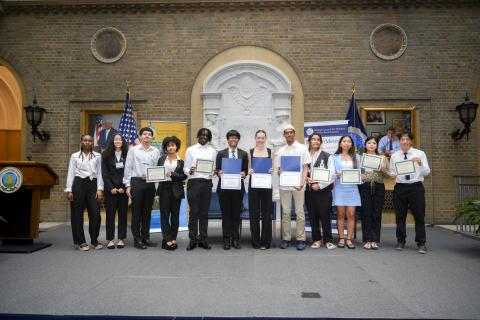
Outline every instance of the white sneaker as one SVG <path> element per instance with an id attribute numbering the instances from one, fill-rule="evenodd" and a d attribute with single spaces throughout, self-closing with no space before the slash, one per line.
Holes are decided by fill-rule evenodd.
<path id="1" fill-rule="evenodd" d="M 325 245 L 328 250 L 334 250 L 338 247 L 337 246 L 330 242 L 327 242 Z"/>

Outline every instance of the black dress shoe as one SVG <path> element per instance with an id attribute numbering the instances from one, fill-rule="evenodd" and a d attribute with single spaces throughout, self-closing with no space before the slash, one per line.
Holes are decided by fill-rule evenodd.
<path id="1" fill-rule="evenodd" d="M 230 250 L 231 247 L 229 242 L 224 242 L 223 249 L 226 250 Z"/>
<path id="2" fill-rule="evenodd" d="M 145 243 L 142 242 L 144 241 L 135 241 L 134 246 L 135 248 L 140 249 L 147 249 L 147 247 Z"/>
<path id="3" fill-rule="evenodd" d="M 207 250 L 210 250 L 211 248 L 211 247 L 206 240 L 203 240 L 199 242 L 198 245 L 198 246 Z"/>
<path id="4" fill-rule="evenodd" d="M 241 249 L 241 246 L 238 240 L 233 240 L 232 245 L 235 249 Z"/>
<path id="5" fill-rule="evenodd" d="M 157 243 L 150 241 L 152 240 L 147 239 L 143 241 L 146 246 L 149 247 L 156 247 L 157 245 Z"/>
<path id="6" fill-rule="evenodd" d="M 186 249 L 188 251 L 190 251 L 196 248 L 197 244 L 196 240 L 190 240 L 190 241 Z"/>

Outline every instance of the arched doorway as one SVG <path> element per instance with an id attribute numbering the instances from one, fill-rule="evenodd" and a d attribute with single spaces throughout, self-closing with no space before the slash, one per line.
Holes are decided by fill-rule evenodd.
<path id="1" fill-rule="evenodd" d="M 6 65 L 0 63 L 0 160 L 6 160 L 13 161 L 22 159 L 21 155 L 22 145 L 22 111 L 23 101 L 21 87 L 15 76 Z"/>

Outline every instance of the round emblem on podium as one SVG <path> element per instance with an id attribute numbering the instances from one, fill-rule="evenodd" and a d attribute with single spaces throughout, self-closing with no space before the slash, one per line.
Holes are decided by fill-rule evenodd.
<path id="1" fill-rule="evenodd" d="M 14 167 L 4 167 L 0 172 L 0 191 L 7 193 L 13 193 L 17 191 L 22 186 L 23 180 L 23 176 L 20 170 Z"/>

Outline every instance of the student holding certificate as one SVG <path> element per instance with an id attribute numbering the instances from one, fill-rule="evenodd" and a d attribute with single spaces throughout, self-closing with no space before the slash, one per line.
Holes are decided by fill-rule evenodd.
<path id="1" fill-rule="evenodd" d="M 184 162 L 180 158 L 177 153 L 181 145 L 181 141 L 175 136 L 165 137 L 162 143 L 163 154 L 158 161 L 157 166 L 163 166 L 165 169 L 165 181 L 158 182 L 157 195 L 159 195 L 161 228 L 163 237 L 162 248 L 168 250 L 173 250 L 177 249 L 177 237 L 179 225 L 179 214 L 181 202 L 184 197 L 184 189 L 183 182 L 187 177 L 183 170 L 184 168 Z"/>
<path id="2" fill-rule="evenodd" d="M 332 163 L 328 166 L 333 168 L 336 177 L 335 184 L 333 191 L 334 205 L 337 206 L 337 226 L 339 234 L 339 241 L 337 245 L 340 249 L 346 246 L 350 249 L 355 249 L 352 239 L 355 226 L 355 219 L 356 207 L 361 205 L 360 196 L 358 186 L 361 182 L 360 172 L 358 172 L 358 177 L 355 176 L 356 170 L 360 168 L 360 157 L 355 152 L 355 146 L 352 139 L 349 135 L 345 135 L 340 138 L 337 150 L 334 155 L 330 158 Z M 347 220 L 347 240 L 344 239 L 344 223 L 345 215 Z"/>
<path id="3" fill-rule="evenodd" d="M 153 130 L 148 127 L 140 128 L 139 137 L 141 143 L 129 149 L 125 165 L 124 180 L 127 195 L 133 200 L 131 205 L 132 213 L 131 230 L 134 238 L 134 247 L 138 249 L 147 249 L 147 247 L 155 247 L 158 245 L 150 240 L 150 232 L 151 212 L 155 194 L 155 183 L 151 182 L 147 182 L 147 168 L 156 166 L 160 155 L 159 150 L 151 145 L 153 137 Z"/>
<path id="4" fill-rule="evenodd" d="M 370 136 L 365 141 L 366 152 L 363 156 L 362 161 L 362 178 L 363 182 L 359 187 L 362 206 L 362 222 L 363 248 L 368 250 L 370 249 L 377 250 L 380 241 L 381 221 L 383 205 L 384 205 L 385 191 L 384 178 L 391 178 L 388 169 L 388 161 L 386 157 L 378 155 L 377 142 L 376 137 Z M 365 159 L 370 156 L 373 160 L 368 162 Z M 374 161 L 378 159 L 379 165 Z"/>
<path id="5" fill-rule="evenodd" d="M 407 212 L 409 207 L 414 217 L 415 223 L 415 242 L 417 243 L 418 253 L 424 254 L 427 253 L 426 242 L 425 217 L 425 190 L 423 185 L 424 177 L 430 173 L 430 170 L 426 155 L 422 150 L 412 148 L 413 136 L 409 131 L 400 135 L 400 145 L 401 149 L 392 155 L 390 161 L 390 171 L 396 172 L 396 184 L 394 188 L 394 203 L 396 215 L 396 221 L 397 227 L 396 232 L 397 242 L 395 249 L 400 251 L 405 248 L 406 236 L 406 222 Z"/>
<path id="6" fill-rule="evenodd" d="M 224 250 L 229 250 L 232 246 L 236 249 L 241 249 L 239 231 L 241 221 L 240 217 L 245 189 L 243 181 L 246 175 L 248 168 L 248 157 L 246 152 L 238 148 L 238 144 L 240 139 L 240 133 L 236 130 L 229 130 L 226 135 L 228 146 L 227 148 L 218 152 L 216 159 L 216 169 L 219 180 L 217 188 L 217 192 L 219 196 L 220 207 L 222 212 L 222 218 L 223 246 Z M 226 174 L 230 174 L 233 182 L 237 181 L 240 185 L 238 189 L 232 185 L 225 185 Z M 227 169 L 227 165 L 232 167 Z M 234 178 L 237 174 L 237 180 Z"/>
<path id="7" fill-rule="evenodd" d="M 280 200 L 282 208 L 282 240 L 280 246 L 281 249 L 285 249 L 290 245 L 291 235 L 291 219 L 292 197 L 295 203 L 296 223 L 296 230 L 297 250 L 304 250 L 306 237 L 305 230 L 304 195 L 305 190 L 304 186 L 307 178 L 308 170 L 308 166 L 311 162 L 310 155 L 305 145 L 301 144 L 295 140 L 295 128 L 291 125 L 285 125 L 283 133 L 287 144 L 280 148 L 277 153 L 276 164 L 280 178 Z M 296 173 L 299 181 L 297 181 L 298 185 L 294 186 L 288 186 L 282 185 L 282 163 L 294 167 L 298 167 L 298 172 L 292 172 L 291 177 L 295 177 Z M 298 163 L 292 163 L 282 160 L 282 156 L 286 159 L 298 159 Z"/>
<path id="8" fill-rule="evenodd" d="M 337 249 L 333 242 L 331 223 L 332 195 L 333 170 L 329 169 L 328 165 L 330 154 L 320 150 L 322 142 L 321 133 L 315 132 L 308 136 L 309 150 L 312 161 L 305 193 L 305 203 L 308 210 L 312 232 L 312 243 L 311 248 L 317 249 L 321 247 L 322 239 L 322 235 L 320 231 L 320 221 L 322 226 L 323 236 L 323 242 L 327 249 L 332 250 Z M 325 175 L 317 177 L 312 175 L 316 169 L 324 169 Z"/>
<path id="9" fill-rule="evenodd" d="M 105 191 L 104 195 L 105 199 L 106 215 L 106 229 L 107 249 L 114 249 L 116 247 L 120 249 L 125 246 L 124 241 L 127 236 L 127 221 L 128 199 L 126 192 L 126 188 L 123 182 L 124 172 L 124 167 L 128 150 L 128 145 L 124 138 L 116 132 L 108 142 L 102 156 L 102 175 L 104 182 Z M 118 241 L 115 246 L 114 240 L 115 232 L 115 217 L 118 209 Z"/>
<path id="10" fill-rule="evenodd" d="M 190 242 L 187 247 L 188 252 L 193 250 L 197 245 L 207 250 L 212 248 L 207 242 L 208 214 L 212 193 L 212 178 L 216 156 L 217 152 L 211 144 L 212 134 L 210 130 L 206 128 L 200 128 L 197 133 L 197 144 L 189 147 L 186 151 L 185 164 L 184 171 L 187 175 L 188 179 L 187 186 L 187 198 L 190 209 L 189 214 L 189 221 L 188 225 Z"/>
<path id="11" fill-rule="evenodd" d="M 271 216 L 272 206 L 272 196 L 271 173 L 273 172 L 272 163 L 272 150 L 266 147 L 266 132 L 263 130 L 258 130 L 255 134 L 255 140 L 256 144 L 255 148 L 250 149 L 249 158 L 249 173 L 250 175 L 248 195 L 249 199 L 250 227 L 252 239 L 252 248 L 265 250 L 270 248 L 272 237 L 272 220 Z M 252 180 L 261 175 L 267 178 L 269 174 L 270 183 L 269 187 L 264 185 L 252 185 Z M 269 167 L 264 165 L 269 163 Z M 260 218 L 261 220 L 261 229 L 260 226 Z"/>
<path id="12" fill-rule="evenodd" d="M 71 213 L 71 224 L 73 239 L 74 243 L 79 251 L 87 251 L 91 248 L 86 242 L 84 232 L 84 211 L 86 206 L 88 212 L 90 241 L 92 246 L 95 250 L 99 250 L 103 248 L 102 244 L 98 242 L 101 221 L 99 201 L 102 199 L 104 186 L 102 177 L 101 166 L 101 154 L 93 151 L 93 137 L 87 134 L 81 137 L 80 151 L 73 153 L 70 158 L 65 192 L 67 193 L 67 199 L 70 203 Z"/>

